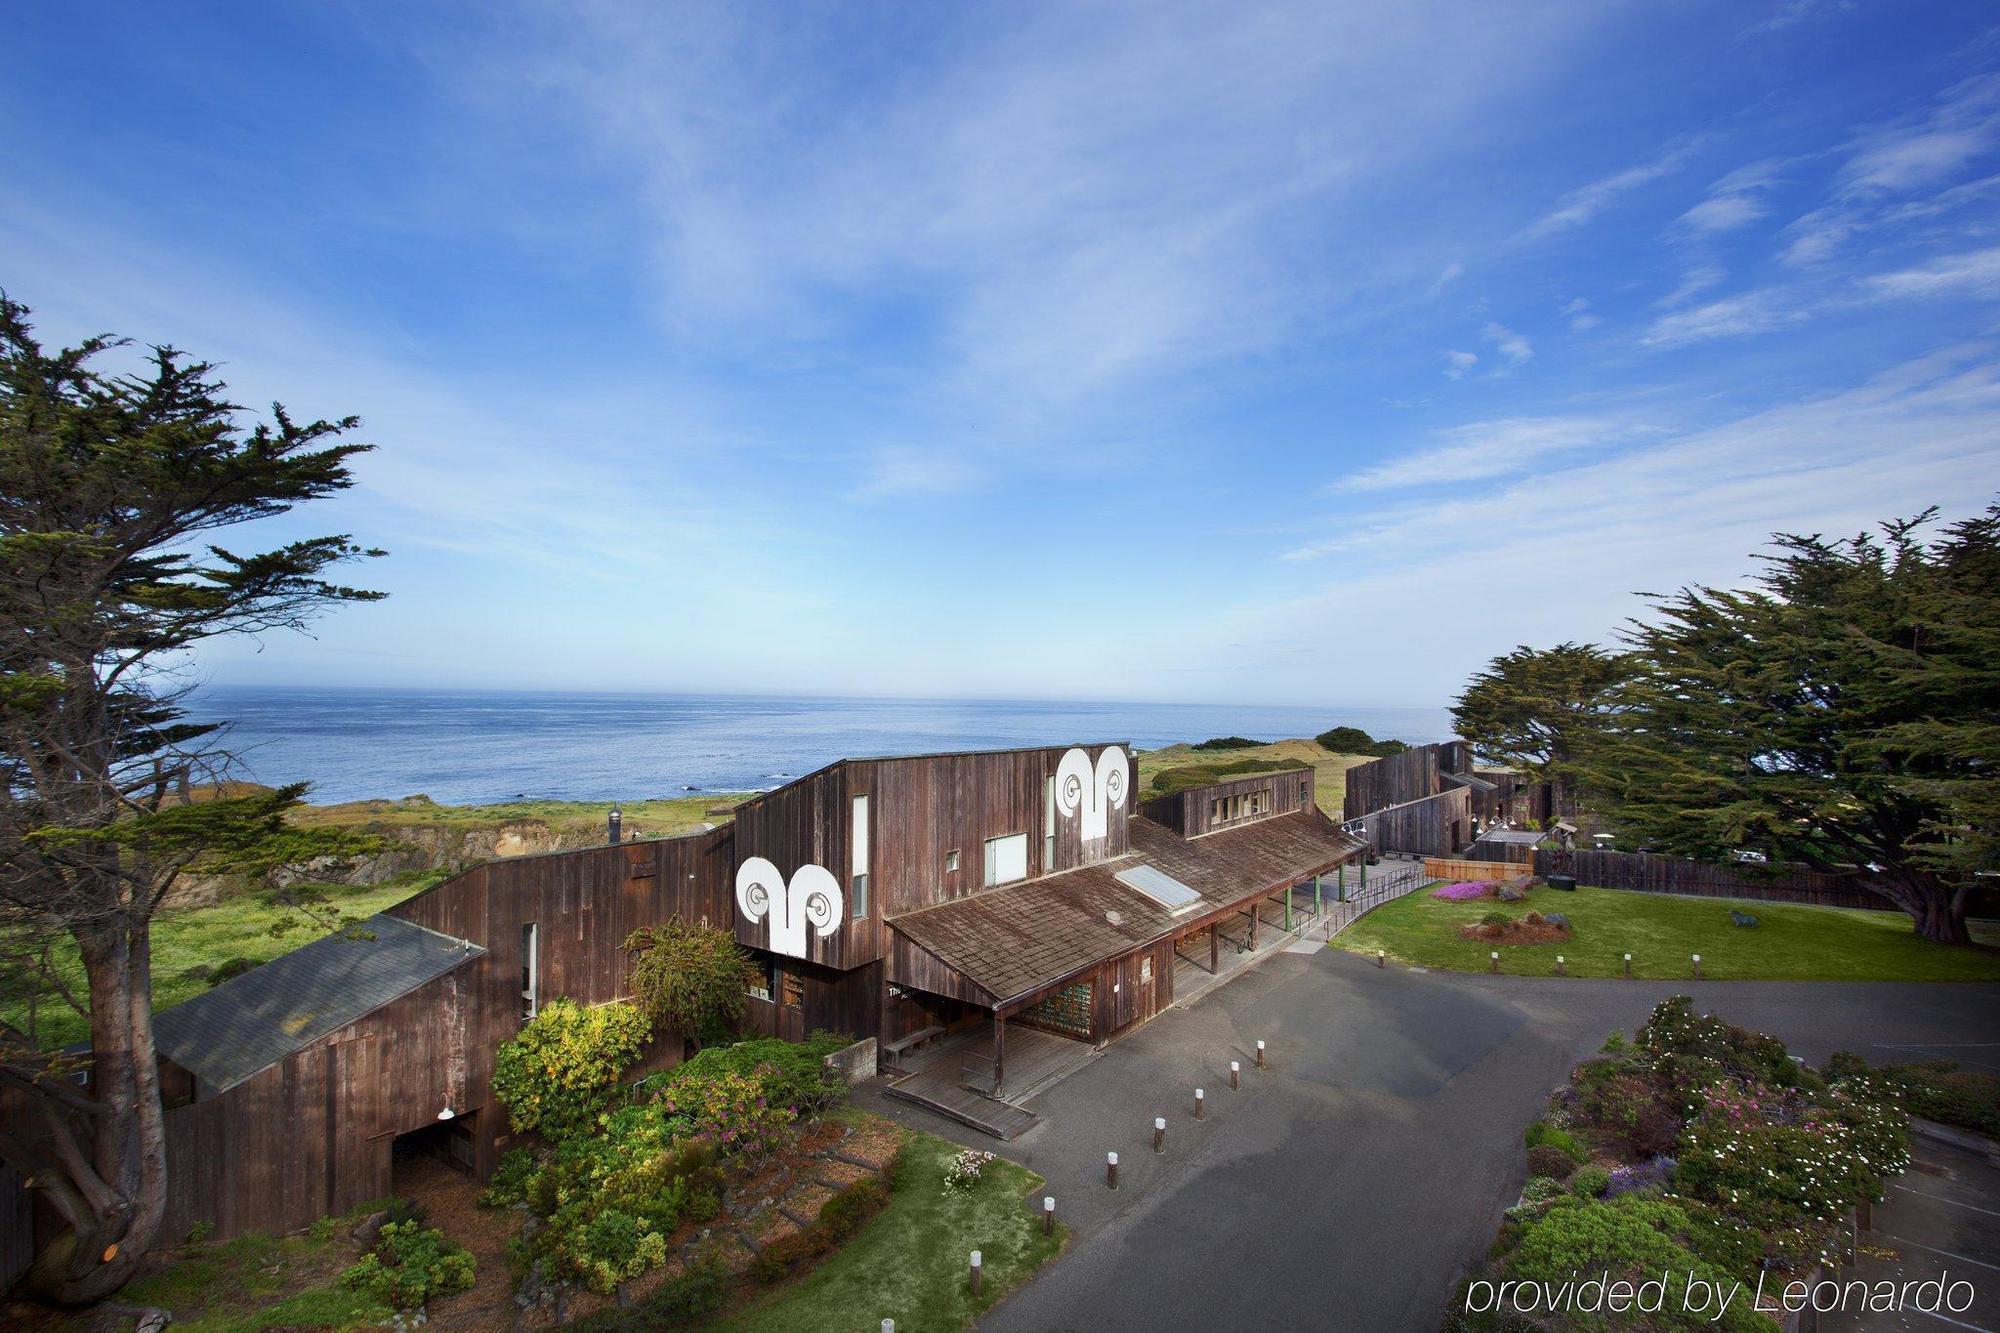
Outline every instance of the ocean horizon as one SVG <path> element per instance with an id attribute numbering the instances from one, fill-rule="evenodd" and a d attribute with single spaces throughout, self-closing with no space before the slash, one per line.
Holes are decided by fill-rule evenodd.
<path id="1" fill-rule="evenodd" d="M 1314 735 L 1341 724 L 1416 744 L 1450 737 L 1448 710 L 1427 708 L 908 699 L 214 685 L 196 692 L 187 702 L 191 718 L 230 723 L 224 744 L 238 755 L 233 777 L 273 785 L 301 781 L 313 785 L 308 799 L 320 803 L 424 795 L 446 804 L 480 804 L 521 799 L 619 801 L 769 789 L 840 758 L 1094 741 L 1124 741 L 1144 750 L 1231 734 L 1262 741 Z"/>

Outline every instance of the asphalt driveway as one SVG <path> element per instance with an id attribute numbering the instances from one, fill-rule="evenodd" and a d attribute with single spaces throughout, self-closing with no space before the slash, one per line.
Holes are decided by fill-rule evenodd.
<path id="1" fill-rule="evenodd" d="M 1483 1251 L 1525 1176 L 1519 1136 L 1550 1090 L 1613 1029 L 1634 1029 L 1660 997 L 1683 990 L 1730 1021 L 1773 1032 L 1814 1063 L 1843 1046 L 1876 1061 L 1951 1055 L 1982 1066 L 2000 1055 L 2000 986 L 1790 983 L 1674 983 L 1535 979 L 1423 973 L 1332 950 L 1316 955 L 1279 955 L 1188 1008 L 1171 1010 L 1032 1103 L 1044 1122 L 1002 1150 L 1043 1174 L 1076 1238 L 1068 1254 L 981 1322 L 990 1330 L 1257 1329 L 1437 1329 L 1454 1280 Z M 982 1146 L 993 1142 L 908 1105 L 877 1103 L 886 1115 Z M 1105 1152 L 1121 1155 L 1121 1189 L 1104 1188 Z M 1151 1152 L 1153 1116 L 1168 1117 L 1167 1152 Z M 1194 1087 L 1207 1090 L 1207 1120 L 1192 1120 Z M 1254 1070 L 1256 1040 L 1267 1041 L 1272 1068 Z M 1228 1091 L 1229 1060 L 1242 1062 L 1242 1091 Z"/>

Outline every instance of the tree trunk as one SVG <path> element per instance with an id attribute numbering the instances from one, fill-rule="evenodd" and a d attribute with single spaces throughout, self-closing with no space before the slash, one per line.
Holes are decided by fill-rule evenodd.
<path id="1" fill-rule="evenodd" d="M 90 1097 L 103 1109 L 92 1122 L 53 1107 L 49 1117 L 56 1169 L 63 1174 L 70 1230 L 45 1248 L 30 1271 L 29 1282 L 39 1294 L 59 1304 L 78 1305 L 100 1300 L 124 1286 L 155 1239 L 165 1212 L 165 1136 L 150 1006 L 148 925 L 128 930 L 119 922 L 78 929 L 76 935 L 92 998 Z"/>
<path id="2" fill-rule="evenodd" d="M 1968 944 L 1971 938 L 1965 921 L 1968 894 L 1964 889 L 1951 889 L 1930 876 L 1917 873 L 1893 879 L 1887 896 L 1913 918 L 1915 933 L 1921 938 L 1939 943 Z"/>

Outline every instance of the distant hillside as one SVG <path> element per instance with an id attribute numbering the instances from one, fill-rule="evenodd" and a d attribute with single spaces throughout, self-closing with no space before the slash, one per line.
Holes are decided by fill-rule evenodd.
<path id="1" fill-rule="evenodd" d="M 1164 771 L 1180 769 L 1223 768 L 1236 761 L 1257 760 L 1313 768 L 1316 773 L 1315 793 L 1321 809 L 1337 820 L 1341 817 L 1346 769 L 1371 760 L 1372 756 L 1334 754 L 1310 739 L 1291 739 L 1261 744 L 1256 743 L 1230 748 L 1208 748 L 1206 743 L 1182 744 L 1141 752 L 1136 756 L 1141 799 L 1158 793 L 1156 780 Z"/>

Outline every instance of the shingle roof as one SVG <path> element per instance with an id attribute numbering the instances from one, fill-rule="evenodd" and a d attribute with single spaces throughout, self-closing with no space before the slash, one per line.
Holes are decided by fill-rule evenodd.
<path id="1" fill-rule="evenodd" d="M 1164 937 L 1187 922 L 1241 903 L 1245 898 L 1307 878 L 1353 856 L 1365 847 L 1315 811 L 1277 816 L 1187 841 L 1143 816 L 1129 820 L 1131 852 L 1125 857 L 1006 886 L 889 919 L 889 926 L 966 977 L 1001 1003 L 1016 999 L 1099 962 Z M 1153 866 L 1201 895 L 1201 906 L 1179 915 L 1117 879 L 1117 871 L 1141 864 Z"/>
<path id="2" fill-rule="evenodd" d="M 159 1052 L 193 1073 L 212 1091 L 224 1091 L 295 1052 L 485 952 L 484 948 L 380 913 L 252 969 L 206 993 L 157 1014 L 154 1021 Z"/>

